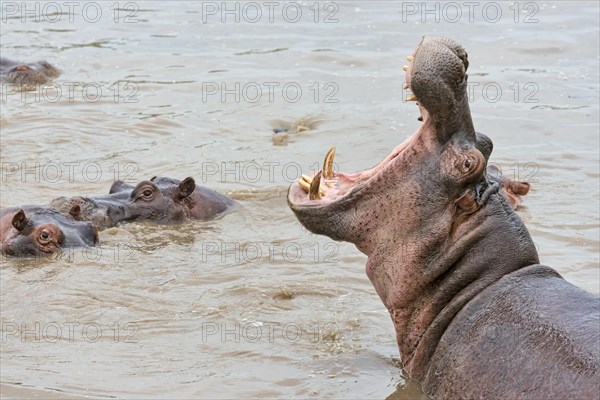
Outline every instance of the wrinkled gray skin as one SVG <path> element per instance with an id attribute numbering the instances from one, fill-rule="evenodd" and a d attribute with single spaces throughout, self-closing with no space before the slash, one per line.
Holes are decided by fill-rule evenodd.
<path id="1" fill-rule="evenodd" d="M 89 221 L 99 230 L 101 230 L 116 226 L 120 222 L 126 220 L 128 217 L 126 206 L 130 193 L 133 189 L 133 186 L 124 184 L 118 193 L 100 196 L 88 197 L 75 196 L 70 198 L 66 197 L 61 197 L 56 199 L 51 202 L 51 206 L 54 207 L 62 213 L 70 215 L 76 220 L 81 221 Z M 127 185 L 129 189 L 127 192 Z"/>
<path id="2" fill-rule="evenodd" d="M 4 209 L 0 210 L 0 240 L 1 250 L 3 254 L 19 257 L 46 256 L 65 248 L 94 246 L 98 243 L 97 231 L 91 223 L 76 221 L 69 216 L 64 215 L 57 210 L 47 206 L 24 206 Z"/>
<path id="3" fill-rule="evenodd" d="M 350 175 L 335 172 L 331 189 L 321 184 L 324 194 L 321 199 L 310 200 L 299 184 L 293 184 L 288 191 L 288 203 L 301 223 L 312 232 L 353 243 L 369 257 L 365 271 L 392 317 L 403 366 L 411 377 L 420 382 L 425 393 L 435 399 L 596 399 L 600 388 L 600 302 L 598 298 L 568 283 L 553 269 L 540 265 L 534 244 L 522 221 L 499 192 L 500 184 L 486 178 L 486 142 L 474 132 L 467 95 L 467 53 L 455 42 L 443 38 L 425 37 L 415 52 L 406 75 L 423 117 L 423 123 L 416 133 L 373 169 Z"/>
<path id="4" fill-rule="evenodd" d="M 0 81 L 9 84 L 20 86 L 34 86 L 44 84 L 54 79 L 60 75 L 60 71 L 46 61 L 40 61 L 33 63 L 22 63 L 5 58 L 0 58 Z"/>
<path id="5" fill-rule="evenodd" d="M 164 177 L 154 177 L 150 180 L 140 182 L 135 188 L 120 181 L 115 182 L 111 188 L 110 193 L 115 194 L 125 191 L 128 195 L 125 204 L 126 221 L 133 221 L 149 220 L 163 224 L 169 224 L 180 223 L 187 219 L 207 220 L 212 219 L 232 209 L 236 203 L 231 199 L 211 189 L 196 186 L 193 178 L 189 177 L 181 181 L 176 179 Z"/>

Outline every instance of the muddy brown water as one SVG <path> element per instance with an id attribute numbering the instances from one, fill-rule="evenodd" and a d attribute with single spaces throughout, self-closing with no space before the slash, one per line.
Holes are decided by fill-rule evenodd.
<path id="1" fill-rule="evenodd" d="M 100 251 L 73 250 L 48 260 L 1 260 L 1 383 L 5 397 L 250 398 L 422 398 L 420 388 L 403 376 L 390 318 L 363 271 L 366 258 L 351 245 L 308 234 L 286 206 L 286 189 L 300 171 L 313 172 L 331 146 L 337 146 L 336 168 L 349 172 L 372 166 L 418 128 L 416 105 L 403 101 L 401 66 L 424 34 L 446 35 L 460 41 L 469 52 L 473 118 L 477 129 L 491 136 L 496 146 L 491 160 L 511 177 L 532 182 L 533 188 L 519 213 L 531 232 L 543 262 L 557 269 L 567 280 L 598 295 L 599 263 L 598 6 L 596 2 L 532 2 L 528 8 L 500 4 L 502 15 L 496 22 L 493 6 L 474 8 L 471 21 L 465 5 L 459 18 L 446 3 L 438 3 L 438 14 L 425 14 L 418 3 L 372 2 L 295 3 L 303 13 L 297 23 L 292 7 L 283 18 L 284 4 L 250 6 L 228 2 L 234 14 L 222 14 L 221 3 L 166 2 L 92 3 L 82 16 L 82 4 L 70 15 L 65 4 L 31 6 L 39 19 L 2 4 L 1 55 L 26 60 L 47 59 L 63 70 L 63 75 L 43 91 L 16 93 L 3 86 L 1 120 L 2 207 L 45 202 L 62 195 L 104 194 L 115 178 L 134 182 L 154 176 L 195 177 L 197 182 L 233 196 L 241 202 L 238 210 L 218 220 L 166 227 L 135 223 L 102 232 Z M 284 124 L 292 130 L 273 138 L 272 129 Z"/>

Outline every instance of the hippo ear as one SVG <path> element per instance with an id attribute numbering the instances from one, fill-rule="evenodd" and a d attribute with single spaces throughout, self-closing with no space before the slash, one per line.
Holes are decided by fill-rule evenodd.
<path id="1" fill-rule="evenodd" d="M 69 215 L 71 216 L 76 220 L 80 220 L 81 216 L 81 208 L 79 204 L 75 204 L 77 205 L 72 206 L 70 210 L 69 211 Z"/>
<path id="2" fill-rule="evenodd" d="M 516 194 L 522 196 L 527 195 L 529 191 L 531 186 L 528 182 L 515 182 L 511 181 L 509 185 L 511 191 Z"/>
<path id="3" fill-rule="evenodd" d="M 493 150 L 493 143 L 491 139 L 487 136 L 479 132 L 476 132 L 476 148 L 481 152 L 487 162 Z"/>
<path id="4" fill-rule="evenodd" d="M 499 192 L 505 197 L 509 204 L 513 209 L 517 209 L 523 202 L 522 197 L 528 193 L 530 189 L 530 184 L 526 182 L 514 182 L 508 179 L 502 182 L 502 190 Z"/>
<path id="5" fill-rule="evenodd" d="M 110 191 L 109 189 L 109 194 L 112 194 L 121 191 L 121 186 L 122 186 L 124 182 L 119 180 L 117 181 L 115 181 L 111 186 Z"/>
<path id="6" fill-rule="evenodd" d="M 14 228 L 18 231 L 22 231 L 25 227 L 27 225 L 28 221 L 22 208 L 13 216 L 12 224 Z"/>
<path id="7" fill-rule="evenodd" d="M 180 196 L 182 197 L 186 197 L 190 195 L 194 192 L 195 188 L 195 182 L 193 178 L 189 177 L 187 177 L 179 184 L 179 188 Z"/>
<path id="8" fill-rule="evenodd" d="M 110 191 L 109 189 L 109 194 L 112 194 L 125 191 L 127 190 L 131 191 L 135 187 L 120 180 L 119 181 L 115 181 L 111 186 Z"/>
<path id="9" fill-rule="evenodd" d="M 488 164 L 486 170 L 488 177 L 489 178 L 493 179 L 498 182 L 502 180 L 502 174 L 498 166 L 497 166 L 493 164 Z"/>

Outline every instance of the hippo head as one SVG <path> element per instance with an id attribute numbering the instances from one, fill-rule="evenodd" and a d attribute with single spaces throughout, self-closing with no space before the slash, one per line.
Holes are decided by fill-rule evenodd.
<path id="1" fill-rule="evenodd" d="M 190 177 L 186 178 L 182 181 L 175 179 L 163 177 L 153 177 L 152 179 L 140 182 L 136 187 L 131 190 L 127 200 L 126 207 L 127 221 L 151 220 L 156 222 L 165 224 L 182 222 L 186 219 L 187 213 L 190 208 L 190 196 L 194 191 L 196 187 L 194 179 Z M 113 185 L 110 192 L 113 194 L 118 193 L 124 190 L 129 190 L 127 185 L 120 181 L 116 181 Z"/>
<path id="2" fill-rule="evenodd" d="M 51 201 L 51 206 L 54 207 L 64 214 L 68 214 L 78 221 L 90 221 L 99 230 L 116 226 L 116 224 L 128 218 L 126 203 L 129 198 L 129 193 L 134 189 L 131 186 L 124 184 L 118 193 L 101 196 L 91 197 L 74 196 L 76 197 L 60 197 Z"/>
<path id="3" fill-rule="evenodd" d="M 289 205 L 304 226 L 312 232 L 327 235 L 335 239 L 351 242 L 368 255 L 391 241 L 412 247 L 411 242 L 418 238 L 419 247 L 435 246 L 435 237 L 445 241 L 448 235 L 458 228 L 465 217 L 478 211 L 491 194 L 498 192 L 498 185 L 490 184 L 486 178 L 486 159 L 491 152 L 491 140 L 483 135 L 474 133 L 466 90 L 468 61 L 466 52 L 455 42 L 443 38 L 425 37 L 413 55 L 411 65 L 407 71 L 407 87 L 412 90 L 421 112 L 423 123 L 419 130 L 398 147 L 374 168 L 351 175 L 332 171 L 333 151 L 328 153 L 318 180 L 305 178 L 290 187 L 288 198 Z"/>
<path id="4" fill-rule="evenodd" d="M 5 73 L 5 80 L 9 83 L 20 86 L 33 86 L 45 84 L 60 75 L 60 70 L 59 70 L 46 61 L 41 61 L 29 64 L 23 64 L 12 62 L 4 59 L 3 65 L 7 67 Z"/>
<path id="5" fill-rule="evenodd" d="M 55 224 L 49 223 L 50 224 L 37 225 L 31 220 L 26 217 L 24 210 L 20 209 L 12 216 L 12 226 L 14 230 L 10 238 L 3 240 L 2 247 L 3 252 L 9 255 L 16 256 L 40 256 L 54 253 L 60 249 L 64 241 L 64 235 L 61 229 Z"/>
<path id="6" fill-rule="evenodd" d="M 65 247 L 72 246 L 84 246 L 93 245 L 98 242 L 97 230 L 89 223 L 75 221 L 53 209 L 41 208 L 37 209 L 19 209 L 15 212 L 7 214 L 4 218 L 10 219 L 11 229 L 3 228 L 2 251 L 8 255 L 17 256 L 45 256 L 56 252 Z"/>
<path id="7" fill-rule="evenodd" d="M 421 113 L 422 124 L 419 129 L 375 167 L 355 174 L 346 174 L 332 170 L 334 149 L 327 153 L 322 170 L 313 177 L 304 176 L 288 190 L 288 203 L 298 219 L 311 232 L 353 243 L 369 257 L 366 272 L 393 319 L 404 366 L 414 379 L 419 379 L 443 329 L 464 303 L 484 287 L 509 271 L 537 262 L 537 254 L 530 237 L 520 220 L 499 192 L 498 182 L 488 180 L 486 172 L 487 159 L 492 151 L 491 139 L 475 132 L 470 113 L 467 92 L 468 55 L 460 45 L 449 39 L 425 36 L 409 60 L 406 85 L 414 94 L 409 99 L 417 102 Z M 498 262 L 496 253 L 502 242 L 502 259 Z"/>

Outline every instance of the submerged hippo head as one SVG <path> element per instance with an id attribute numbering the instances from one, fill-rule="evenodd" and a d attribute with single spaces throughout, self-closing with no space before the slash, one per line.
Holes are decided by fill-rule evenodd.
<path id="1" fill-rule="evenodd" d="M 41 61 L 33 63 L 21 63 L 4 58 L 0 58 L 0 79 L 4 82 L 19 86 L 34 86 L 44 84 L 59 76 L 60 75 L 60 71 L 46 61 Z"/>
<path id="2" fill-rule="evenodd" d="M 83 197 L 79 196 L 71 197 L 61 197 L 56 199 L 51 202 L 51 206 L 54 207 L 62 213 L 70 215 L 76 220 L 81 221 L 90 221 L 99 230 L 116 226 L 120 222 L 129 219 L 126 207 L 130 194 L 133 189 L 132 185 L 123 184 L 120 191 L 116 193 L 107 195 L 91 197 Z"/>
<path id="3" fill-rule="evenodd" d="M 474 131 L 467 95 L 467 52 L 455 42 L 444 38 L 425 37 L 412 55 L 408 57 L 407 82 L 420 109 L 423 123 L 417 131 L 374 168 L 353 174 L 332 171 L 334 151 L 327 153 L 322 171 L 312 177 L 305 176 L 289 188 L 288 204 L 302 224 L 311 232 L 353 243 L 369 257 L 366 269 L 367 274 L 392 317 L 404 367 L 414 379 L 422 379 L 431 355 L 446 326 L 465 303 L 489 284 L 509 272 L 538 261 L 537 254 L 530 236 L 519 218 L 499 192 L 500 184 L 487 178 L 486 166 L 492 147 L 490 139 Z M 498 260 L 497 250 L 501 242 L 503 256 Z"/>
<path id="4" fill-rule="evenodd" d="M 52 208 L 42 207 L 25 207 L 3 210 L 0 223 L 1 248 L 3 253 L 13 256 L 45 256 L 56 252 L 63 248 L 72 247 L 91 246 L 97 244 L 98 240 L 97 231 L 91 223 L 76 221 Z"/>
<path id="5" fill-rule="evenodd" d="M 150 220 L 160 223 L 166 224 L 182 222 L 186 217 L 186 210 L 189 197 L 193 192 L 195 188 L 195 182 L 193 178 L 189 177 L 180 182 L 169 178 L 159 178 L 155 177 L 150 180 L 140 182 L 129 194 L 127 201 L 128 221 Z M 111 193 L 118 193 L 124 189 L 123 182 L 117 181 L 111 189 Z"/>
<path id="6" fill-rule="evenodd" d="M 207 220 L 222 214 L 234 205 L 234 201 L 210 189 L 197 186 L 193 178 L 187 177 L 183 181 L 166 177 L 154 177 L 149 180 L 140 182 L 134 189 L 120 181 L 115 182 L 111 188 L 110 193 L 115 194 L 125 191 L 129 194 L 125 206 L 126 220 L 131 221 L 149 220 L 165 224 L 179 223 L 188 218 L 194 219 Z"/>

